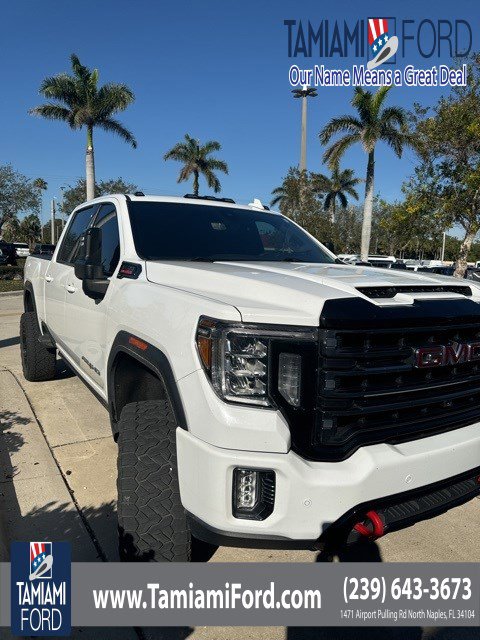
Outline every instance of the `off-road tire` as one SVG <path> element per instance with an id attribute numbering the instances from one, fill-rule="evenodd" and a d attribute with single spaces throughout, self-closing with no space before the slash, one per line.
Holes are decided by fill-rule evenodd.
<path id="1" fill-rule="evenodd" d="M 206 559 L 203 555 L 208 547 L 193 538 L 191 534 L 185 510 L 181 504 L 177 468 L 176 441 L 176 421 L 169 400 L 156 400 L 130 403 L 123 408 L 118 425 L 118 476 L 117 480 L 118 500 L 119 549 L 121 560 L 129 561 L 181 562 Z"/>
<path id="2" fill-rule="evenodd" d="M 20 322 L 20 337 L 21 357 L 23 373 L 26 380 L 34 382 L 51 380 L 55 378 L 56 370 L 56 350 L 51 347 L 49 348 L 39 340 L 42 335 L 39 326 L 37 316 L 35 312 L 26 312 L 22 314 Z"/>

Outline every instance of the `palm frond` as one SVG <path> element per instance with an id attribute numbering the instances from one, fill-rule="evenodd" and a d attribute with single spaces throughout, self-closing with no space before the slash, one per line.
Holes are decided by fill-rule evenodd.
<path id="1" fill-rule="evenodd" d="M 343 191 L 349 195 L 356 200 L 360 199 L 359 198 L 359 194 L 353 186 L 348 185 L 343 188 Z M 361 182 L 360 178 L 359 180 L 358 178 L 358 182 Z"/>
<path id="2" fill-rule="evenodd" d="M 188 180 L 195 169 L 195 165 L 191 164 L 185 164 L 182 168 L 179 174 L 179 176 L 177 180 L 178 183 Z"/>
<path id="3" fill-rule="evenodd" d="M 45 78 L 40 85 L 39 92 L 48 99 L 54 99 L 65 103 L 72 109 L 78 102 L 78 90 L 73 79 L 66 74 L 58 74 L 60 75 Z"/>
<path id="4" fill-rule="evenodd" d="M 203 172 L 205 178 L 206 178 L 208 186 L 213 189 L 215 193 L 219 193 L 221 189 L 221 185 L 219 180 L 212 171 L 208 170 L 204 171 Z"/>
<path id="5" fill-rule="evenodd" d="M 381 134 L 380 139 L 392 148 L 396 155 L 400 158 L 402 154 L 405 141 L 405 138 L 401 132 L 394 128 L 389 126 L 385 126 L 382 130 Z"/>
<path id="6" fill-rule="evenodd" d="M 353 116 L 345 115 L 343 116 L 335 117 L 328 122 L 319 134 L 320 142 L 324 145 L 328 144 L 330 140 L 335 134 L 340 133 L 347 132 L 351 133 L 360 131 L 362 128 L 362 124 L 360 120 Z"/>
<path id="7" fill-rule="evenodd" d="M 361 136 L 360 133 L 349 133 L 338 140 L 329 147 L 324 153 L 323 159 L 332 167 L 341 160 L 340 159 L 348 148 L 361 140 Z"/>
<path id="8" fill-rule="evenodd" d="M 405 110 L 400 107 L 392 106 L 384 109 L 381 115 L 381 119 L 382 123 L 389 124 L 396 124 L 401 127 L 406 126 L 407 120 L 407 116 Z"/>
<path id="9" fill-rule="evenodd" d="M 99 90 L 95 99 L 95 108 L 99 118 L 108 117 L 118 112 L 125 110 L 128 106 L 134 102 L 135 98 L 134 93 L 124 84 L 118 84 L 110 83 L 102 86 Z"/>
<path id="10" fill-rule="evenodd" d="M 205 154 L 209 154 L 214 151 L 220 151 L 221 149 L 221 145 L 218 141 L 212 140 L 211 141 L 207 141 L 203 146 L 202 144 L 202 149 Z"/>
<path id="11" fill-rule="evenodd" d="M 323 205 L 323 209 L 324 211 L 328 211 L 330 208 L 333 200 L 335 196 L 334 196 L 333 192 L 329 192 L 325 197 Z"/>
<path id="12" fill-rule="evenodd" d="M 189 157 L 189 151 L 185 143 L 177 143 L 175 146 L 164 154 L 164 160 L 172 159 L 179 161 L 188 161 Z"/>
<path id="13" fill-rule="evenodd" d="M 348 203 L 347 199 L 345 195 L 342 191 L 339 191 L 337 194 L 338 198 L 343 209 L 345 209 L 346 208 Z"/>
<path id="14" fill-rule="evenodd" d="M 209 167 L 211 170 L 220 171 L 226 174 L 228 174 L 229 173 L 228 166 L 226 162 L 218 159 L 216 158 L 210 158 L 206 160 Z"/>
<path id="15" fill-rule="evenodd" d="M 371 122 L 372 111 L 371 104 L 373 95 L 371 91 L 365 90 L 361 87 L 355 87 L 354 91 L 354 95 L 351 102 L 352 106 L 356 109 L 360 117 L 361 122 L 363 127 L 367 125 Z"/>
<path id="16" fill-rule="evenodd" d="M 106 131 L 116 134 L 135 149 L 137 146 L 137 142 L 133 134 L 120 123 L 116 120 L 112 118 L 107 118 L 95 124 Z"/>
<path id="17" fill-rule="evenodd" d="M 392 84 L 387 86 L 383 86 L 378 89 L 373 95 L 371 102 L 372 109 L 373 115 L 377 118 L 381 108 L 388 94 L 392 87 Z"/>
<path id="18" fill-rule="evenodd" d="M 72 53 L 70 57 L 72 69 L 76 77 L 83 82 L 88 82 L 90 75 L 90 70 L 86 66 L 82 65 L 77 55 Z"/>
<path id="19" fill-rule="evenodd" d="M 54 120 L 59 120 L 67 122 L 72 128 L 76 128 L 72 120 L 72 112 L 68 108 L 52 103 L 48 103 L 43 105 L 38 106 L 29 110 L 29 114 L 43 117 Z"/>

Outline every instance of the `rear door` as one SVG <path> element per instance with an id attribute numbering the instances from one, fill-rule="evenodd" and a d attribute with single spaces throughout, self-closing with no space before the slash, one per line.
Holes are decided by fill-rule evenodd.
<path id="1" fill-rule="evenodd" d="M 70 351 L 70 355 L 91 380 L 100 387 L 104 386 L 104 369 L 106 357 L 106 316 L 111 285 L 107 290 L 105 297 L 100 300 L 95 300 L 85 295 L 82 288 L 82 281 L 77 279 L 72 268 L 69 274 L 66 291 L 65 314 L 65 324 L 66 342 Z M 106 202 L 101 204 L 95 217 L 90 225 L 102 229 L 102 265 L 104 277 L 111 278 L 116 270 L 120 259 L 120 241 L 118 220 L 115 204 Z"/>
<path id="2" fill-rule="evenodd" d="M 63 238 L 55 258 L 51 260 L 45 273 L 45 314 L 47 326 L 59 347 L 66 349 L 65 306 L 67 287 L 73 271 L 73 263 L 78 253 L 81 234 L 88 228 L 98 208 L 98 204 L 78 210 L 74 213 Z"/>

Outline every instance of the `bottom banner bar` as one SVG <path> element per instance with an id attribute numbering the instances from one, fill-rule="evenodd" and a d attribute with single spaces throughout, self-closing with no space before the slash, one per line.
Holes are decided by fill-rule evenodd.
<path id="1" fill-rule="evenodd" d="M 480 622 L 480 566 L 472 563 L 433 564 L 429 563 L 374 563 L 251 563 L 171 564 L 141 563 L 72 563 L 70 586 L 68 573 L 63 566 L 61 576 L 55 574 L 55 563 L 46 566 L 50 577 L 42 580 L 38 573 L 48 549 L 35 547 L 31 552 L 34 572 L 23 578 L 7 564 L 1 565 L 1 591 L 0 624 L 10 626 L 21 636 L 26 628 L 33 635 L 46 635 L 44 625 L 34 633 L 39 620 L 51 625 L 51 636 L 59 623 L 64 631 L 70 629 L 70 607 L 72 626 L 137 627 L 148 626 L 364 626 L 478 626 Z M 11 576 L 10 602 L 3 596 Z M 59 611 L 47 617 L 46 609 Z"/>

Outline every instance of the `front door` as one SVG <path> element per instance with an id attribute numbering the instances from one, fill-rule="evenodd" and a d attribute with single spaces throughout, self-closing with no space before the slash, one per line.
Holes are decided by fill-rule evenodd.
<path id="1" fill-rule="evenodd" d="M 77 279 L 72 266 L 66 285 L 65 320 L 66 341 L 72 352 L 71 356 L 88 377 L 103 390 L 105 377 L 106 349 L 106 318 L 111 288 L 108 288 L 105 297 L 101 300 L 95 300 L 85 295 L 82 288 L 82 281 Z M 91 225 L 102 229 L 102 262 L 103 272 L 106 277 L 111 277 L 117 268 L 120 256 L 120 244 L 118 223 L 115 205 L 111 203 L 102 203 Z"/>
<path id="2" fill-rule="evenodd" d="M 55 257 L 49 264 L 45 274 L 45 315 L 47 327 L 59 347 L 68 351 L 65 321 L 65 305 L 68 283 L 71 278 L 72 265 L 78 252 L 81 235 L 88 227 L 99 206 L 95 205 L 76 211 L 72 216 Z"/>

